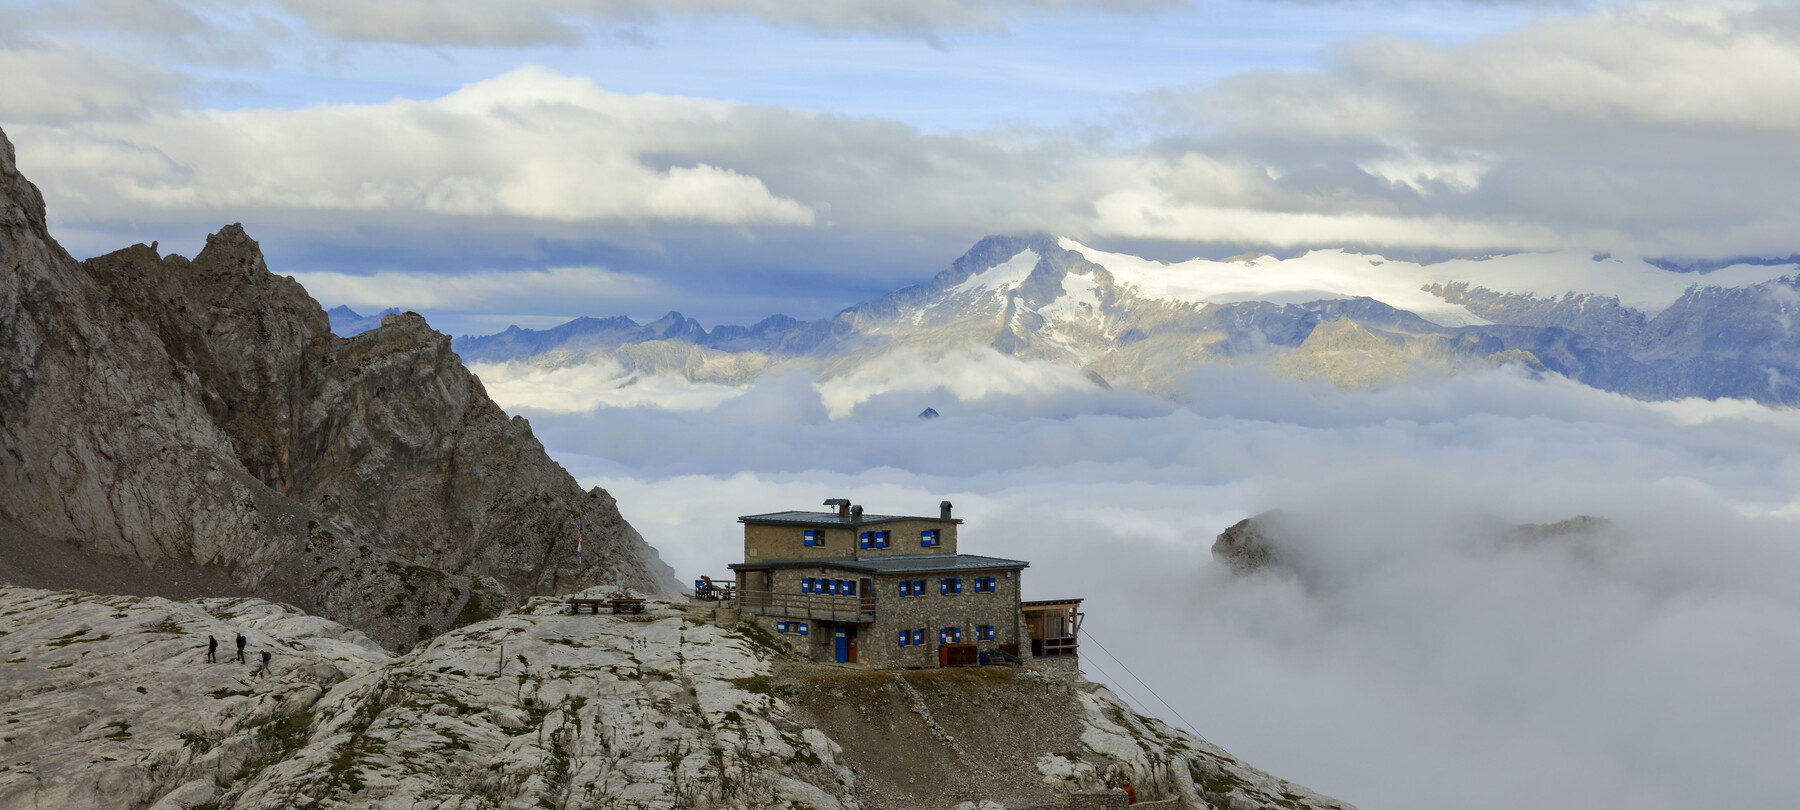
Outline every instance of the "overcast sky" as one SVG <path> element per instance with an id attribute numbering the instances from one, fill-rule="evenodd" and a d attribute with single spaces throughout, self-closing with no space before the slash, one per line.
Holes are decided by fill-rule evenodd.
<path id="1" fill-rule="evenodd" d="M 27 78 L 0 82 L 0 122 L 18 145 L 23 169 L 44 188 L 57 236 L 81 258 L 145 240 L 191 254 L 218 225 L 241 220 L 263 242 L 275 269 L 307 280 L 326 305 L 417 307 L 454 332 L 551 323 L 576 314 L 654 316 L 677 307 L 711 325 L 783 313 L 814 318 L 938 271 L 984 234 L 1042 229 L 1159 258 L 1346 245 L 1408 255 L 1574 248 L 1658 256 L 1790 255 L 1798 203 L 1787 180 L 1800 168 L 1800 8 L 1791 3 L 1372 2 L 983 0 L 805 2 L 781 0 L 408 0 L 371 4 L 341 0 L 6 0 L 0 3 L 0 75 Z"/>

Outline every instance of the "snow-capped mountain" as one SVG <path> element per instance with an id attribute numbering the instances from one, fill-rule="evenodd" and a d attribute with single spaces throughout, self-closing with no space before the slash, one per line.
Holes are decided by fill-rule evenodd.
<path id="1" fill-rule="evenodd" d="M 1260 255 L 1169 263 L 1102 251 L 1063 237 L 1031 235 L 986 237 L 927 284 L 909 286 L 812 323 L 776 316 L 748 328 L 725 325 L 709 331 L 676 312 L 643 326 L 625 318 L 582 318 L 548 331 L 512 329 L 494 336 L 460 338 L 455 347 L 471 363 L 529 362 L 544 368 L 592 365 L 631 384 L 646 375 L 678 375 L 691 382 L 737 387 L 779 367 L 802 366 L 828 387 L 833 380 L 875 382 L 894 363 L 996 357 L 1063 368 L 1095 383 L 1174 395 L 1185 372 L 1200 363 L 1255 363 L 1284 376 L 1326 379 L 1346 388 L 1372 387 L 1420 374 L 1514 361 L 1638 398 L 1739 397 L 1785 404 L 1800 402 L 1800 342 L 1792 328 L 1800 303 L 1800 265 L 1740 262 L 1702 272 L 1679 272 L 1639 258 L 1567 252 L 1419 263 L 1336 250 L 1315 251 L 1289 259 Z"/>

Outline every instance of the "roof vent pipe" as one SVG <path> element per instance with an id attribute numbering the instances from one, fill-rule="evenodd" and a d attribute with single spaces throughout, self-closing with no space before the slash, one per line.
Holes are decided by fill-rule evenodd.
<path id="1" fill-rule="evenodd" d="M 833 498 L 823 502 L 825 506 L 838 506 L 838 518 L 842 520 L 848 517 L 850 506 L 850 500 L 842 498 Z"/>
<path id="2" fill-rule="evenodd" d="M 940 502 L 940 519 L 945 520 L 952 520 L 952 502 L 946 500 Z"/>
<path id="3" fill-rule="evenodd" d="M 862 519 L 863 511 L 863 507 L 859 505 L 854 505 L 850 507 L 850 517 L 853 522 L 860 522 Z"/>

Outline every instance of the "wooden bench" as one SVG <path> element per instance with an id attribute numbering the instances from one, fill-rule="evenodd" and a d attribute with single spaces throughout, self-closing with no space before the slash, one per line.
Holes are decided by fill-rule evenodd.
<path id="1" fill-rule="evenodd" d="M 642 613 L 646 601 L 641 598 L 615 598 L 608 600 L 614 614 L 626 613 L 637 614 Z"/>
<path id="2" fill-rule="evenodd" d="M 594 614 L 599 614 L 601 604 L 607 600 L 595 599 L 586 599 L 570 598 L 568 602 L 572 613 L 577 615 L 581 613 L 583 608 L 587 608 Z"/>

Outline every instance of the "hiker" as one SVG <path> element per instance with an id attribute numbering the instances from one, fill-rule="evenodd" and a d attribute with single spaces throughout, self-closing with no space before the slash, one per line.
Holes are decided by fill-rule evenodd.
<path id="1" fill-rule="evenodd" d="M 254 674 L 259 677 L 271 674 L 270 664 L 272 657 L 272 653 L 266 649 L 261 652 L 261 664 Z"/>
<path id="2" fill-rule="evenodd" d="M 216 663 L 216 653 L 218 645 L 218 641 L 215 636 L 209 635 L 208 640 L 207 663 Z"/>
<path id="3" fill-rule="evenodd" d="M 1135 788 L 1127 781 L 1122 784 L 1122 790 L 1126 793 L 1127 801 L 1127 805 L 1131 805 L 1136 803 L 1136 793 Z"/>
<path id="4" fill-rule="evenodd" d="M 245 649 L 247 645 L 247 638 L 241 633 L 236 634 L 237 662 L 240 664 L 246 664 L 245 653 Z"/>

